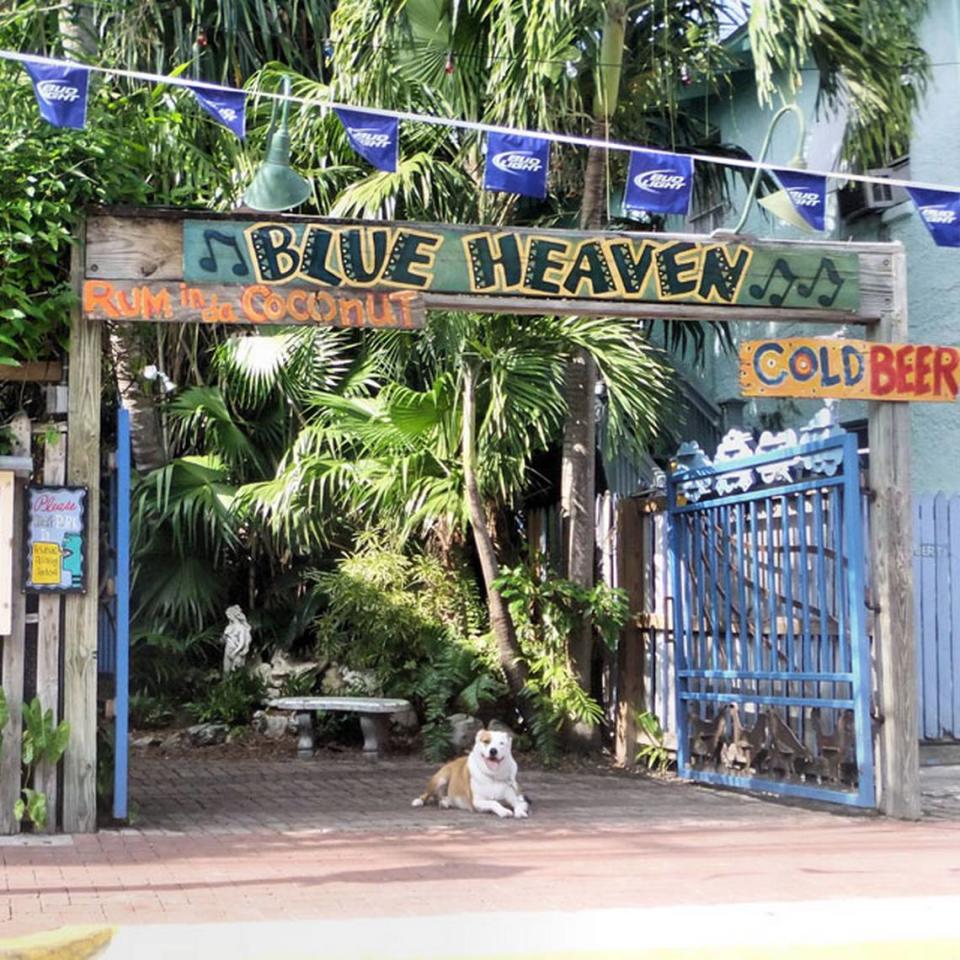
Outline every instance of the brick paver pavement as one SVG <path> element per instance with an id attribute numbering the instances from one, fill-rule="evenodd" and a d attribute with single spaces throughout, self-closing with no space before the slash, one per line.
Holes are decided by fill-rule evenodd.
<path id="1" fill-rule="evenodd" d="M 773 803 L 672 782 L 593 772 L 527 772 L 522 782 L 535 801 L 532 820 L 519 821 L 408 806 L 432 768 L 418 760 L 396 759 L 371 764 L 353 755 L 311 761 L 206 761 L 202 753 L 186 756 L 137 755 L 131 784 L 136 816 L 133 827 L 74 837 L 0 839 L 0 938 L 69 923 L 207 922 L 424 915 L 476 909 L 551 910 L 854 897 L 947 895 L 960 892 L 960 823 L 944 820 L 910 824 Z"/>

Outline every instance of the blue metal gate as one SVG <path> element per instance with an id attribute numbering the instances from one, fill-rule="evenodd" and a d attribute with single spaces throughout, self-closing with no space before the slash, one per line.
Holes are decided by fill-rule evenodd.
<path id="1" fill-rule="evenodd" d="M 678 708 L 678 768 L 683 778 L 860 806 L 875 805 L 872 747 L 870 649 L 866 629 L 863 529 L 856 436 L 820 419 L 800 434 L 763 435 L 755 449 L 750 435 L 731 430 L 711 461 L 693 444 L 685 444 L 678 453 L 678 467 L 668 479 L 669 540 L 671 553 Z"/>

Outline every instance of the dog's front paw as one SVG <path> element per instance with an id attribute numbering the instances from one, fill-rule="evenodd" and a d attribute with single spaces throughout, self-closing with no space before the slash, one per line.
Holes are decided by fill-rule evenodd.
<path id="1" fill-rule="evenodd" d="M 527 818 L 529 815 L 529 806 L 525 803 L 519 803 L 514 807 L 513 816 L 516 818 Z"/>
<path id="2" fill-rule="evenodd" d="M 413 800 L 411 805 L 414 807 L 420 807 L 424 806 L 424 800 L 420 797 L 418 797 Z"/>

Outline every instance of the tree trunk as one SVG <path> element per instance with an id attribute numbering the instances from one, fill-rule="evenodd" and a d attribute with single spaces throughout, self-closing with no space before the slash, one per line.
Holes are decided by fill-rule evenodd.
<path id="1" fill-rule="evenodd" d="M 478 487 L 475 469 L 475 370 L 467 361 L 464 366 L 462 442 L 463 446 L 462 457 L 468 510 L 486 589 L 491 625 L 498 648 L 500 662 L 512 696 L 529 730 L 532 718 L 524 689 L 528 676 L 526 665 L 522 659 L 512 618 L 504 599 L 493 585 L 499 574 L 499 565 L 486 519 L 486 514 Z"/>
<path id="2" fill-rule="evenodd" d="M 140 354 L 139 344 L 130 324 L 115 324 L 109 336 L 109 347 L 114 369 L 118 391 L 122 405 L 130 413 L 131 441 L 134 467 L 141 473 L 163 466 L 167 461 L 165 446 L 162 441 L 159 414 L 153 397 L 143 394 L 133 362 Z M 92 5 L 83 3 L 67 3 L 59 9 L 58 26 L 64 53 L 72 59 L 93 60 L 97 52 L 97 36 L 92 15 Z"/>
<path id="3" fill-rule="evenodd" d="M 159 412 L 153 397 L 144 393 L 139 382 L 135 361 L 140 355 L 140 348 L 131 324 L 117 324 L 112 327 L 109 339 L 110 350 L 118 391 L 123 407 L 129 412 L 132 454 L 134 467 L 141 474 L 165 465 L 168 459 L 167 452 L 162 436 Z"/>
<path id="4" fill-rule="evenodd" d="M 594 585 L 595 559 L 596 429 L 595 398 L 597 375 L 595 363 L 586 351 L 580 350 L 575 354 L 566 372 L 565 391 L 568 410 L 564 428 L 561 486 L 561 506 L 565 524 L 565 576 L 588 589 Z M 610 0 L 607 5 L 600 52 L 593 112 L 592 138 L 602 140 L 607 138 L 610 120 L 618 100 L 626 20 L 626 7 L 622 0 Z M 597 230 L 603 226 L 606 192 L 606 152 L 600 148 L 590 148 L 586 167 L 580 225 L 583 230 Z M 570 638 L 569 651 L 580 683 L 589 694 L 592 689 L 592 656 L 594 644 L 592 624 L 586 621 L 576 636 Z"/>

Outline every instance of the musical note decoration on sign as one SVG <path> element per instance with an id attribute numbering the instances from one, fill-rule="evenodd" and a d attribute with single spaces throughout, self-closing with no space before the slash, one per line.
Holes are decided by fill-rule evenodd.
<path id="1" fill-rule="evenodd" d="M 240 249 L 236 236 L 213 229 L 204 229 L 203 234 L 203 240 L 209 254 L 199 258 L 199 265 L 202 269 L 215 274 L 218 268 L 217 259 L 213 249 L 213 241 L 233 250 L 237 261 L 230 266 L 234 275 L 240 277 L 250 275 L 250 269 Z"/>
<path id="2" fill-rule="evenodd" d="M 761 299 L 767 296 L 768 291 L 775 279 L 782 278 L 786 283 L 786 288 L 780 293 L 774 293 L 769 296 L 769 303 L 775 307 L 781 306 L 786 299 L 797 280 L 797 276 L 784 259 L 778 258 L 775 262 L 773 267 L 764 284 L 752 284 L 749 291 L 751 296 L 757 299 Z"/>
<path id="3" fill-rule="evenodd" d="M 822 294 L 816 298 L 819 305 L 825 308 L 831 307 L 835 301 L 844 281 L 840 276 L 832 260 L 828 258 L 823 258 L 815 276 L 810 283 L 798 283 L 797 288 L 799 294 L 805 298 L 809 298 L 816 289 L 821 273 L 825 273 L 828 279 L 833 285 L 833 292 L 829 295 Z"/>
<path id="4" fill-rule="evenodd" d="M 829 293 L 821 293 L 817 298 L 817 304 L 826 309 L 834 305 L 846 281 L 840 274 L 833 260 L 826 257 L 822 258 L 812 278 L 804 280 L 795 272 L 784 258 L 778 257 L 764 283 L 752 283 L 749 288 L 750 296 L 758 300 L 766 298 L 771 306 L 778 307 L 783 306 L 795 285 L 798 298 L 809 300 L 820 286 L 821 276 L 825 275 L 831 287 Z M 786 285 L 772 293 L 767 294 L 777 280 Z"/>

